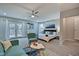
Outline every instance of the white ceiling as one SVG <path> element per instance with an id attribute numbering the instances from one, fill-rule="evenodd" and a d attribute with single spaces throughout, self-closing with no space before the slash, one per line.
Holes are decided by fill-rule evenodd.
<path id="1" fill-rule="evenodd" d="M 61 11 L 65 11 L 71 9 L 78 8 L 79 7 L 79 3 L 61 3 L 60 5 L 60 9 Z"/>
<path id="2" fill-rule="evenodd" d="M 0 4 L 0 15 L 6 15 L 10 17 L 20 18 L 28 20 L 32 20 L 37 21 L 37 22 L 50 20 L 55 19 L 59 19 L 60 17 L 60 11 L 64 11 L 75 8 L 79 7 L 79 4 L 73 3 L 75 4 L 69 3 L 71 4 L 66 3 L 68 4 L 63 4 L 49 3 L 24 3 L 26 4 L 22 3 L 23 4 L 18 3 L 16 4 Z M 32 12 L 32 10 L 37 10 L 40 12 L 36 15 L 38 15 L 38 17 L 32 18 L 30 17 Z"/>

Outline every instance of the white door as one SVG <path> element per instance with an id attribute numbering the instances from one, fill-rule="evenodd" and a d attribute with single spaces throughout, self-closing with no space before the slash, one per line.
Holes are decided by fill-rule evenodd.
<path id="1" fill-rule="evenodd" d="M 74 37 L 74 21 L 73 17 L 66 17 L 68 18 L 64 18 L 63 21 L 63 33 L 64 31 L 63 35 L 66 40 L 72 40 Z"/>
<path id="2" fill-rule="evenodd" d="M 78 39 L 79 41 L 79 16 L 75 16 L 74 19 L 74 39 Z"/>

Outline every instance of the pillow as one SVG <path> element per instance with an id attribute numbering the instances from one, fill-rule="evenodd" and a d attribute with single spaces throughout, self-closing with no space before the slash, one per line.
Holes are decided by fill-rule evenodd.
<path id="1" fill-rule="evenodd" d="M 2 42 L 5 49 L 5 51 L 10 47 L 12 46 L 10 41 L 8 40 Z"/>
<path id="2" fill-rule="evenodd" d="M 19 40 L 12 40 L 10 41 L 12 45 L 12 46 L 19 45 Z"/>

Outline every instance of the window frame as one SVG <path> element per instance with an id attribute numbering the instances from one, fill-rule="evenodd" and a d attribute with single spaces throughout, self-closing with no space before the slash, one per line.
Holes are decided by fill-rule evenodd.
<path id="1" fill-rule="evenodd" d="M 9 21 L 8 22 L 9 34 L 9 38 L 25 38 L 27 36 L 27 32 L 25 31 L 27 31 L 26 27 L 27 27 L 25 23 L 21 21 L 21 22 Z M 10 28 L 9 24 L 11 24 L 11 23 L 15 24 L 15 37 L 10 37 Z M 22 36 L 18 36 L 18 28 L 17 24 L 22 24 Z"/>

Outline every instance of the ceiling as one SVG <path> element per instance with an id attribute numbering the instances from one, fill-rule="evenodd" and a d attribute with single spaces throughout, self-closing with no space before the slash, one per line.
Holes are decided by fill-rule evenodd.
<path id="1" fill-rule="evenodd" d="M 59 19 L 60 17 L 60 10 L 62 12 L 63 11 L 70 10 L 68 9 L 73 9 L 79 7 L 79 4 L 75 3 L 74 4 L 72 3 L 59 4 L 55 3 L 23 3 L 9 4 L 11 3 L 7 4 L 6 3 L 2 4 L 0 2 L 0 15 L 5 16 L 13 17 L 18 18 L 24 19 L 27 20 L 31 20 L 39 22 L 44 21 L 46 21 L 54 19 Z M 32 14 L 32 10 L 36 10 L 39 11 L 39 12 L 36 17 L 33 18 L 29 16 L 33 15 Z"/>
<path id="2" fill-rule="evenodd" d="M 60 9 L 61 11 L 65 11 L 71 9 L 78 8 L 79 7 L 79 3 L 63 3 L 61 4 L 60 5 Z"/>

